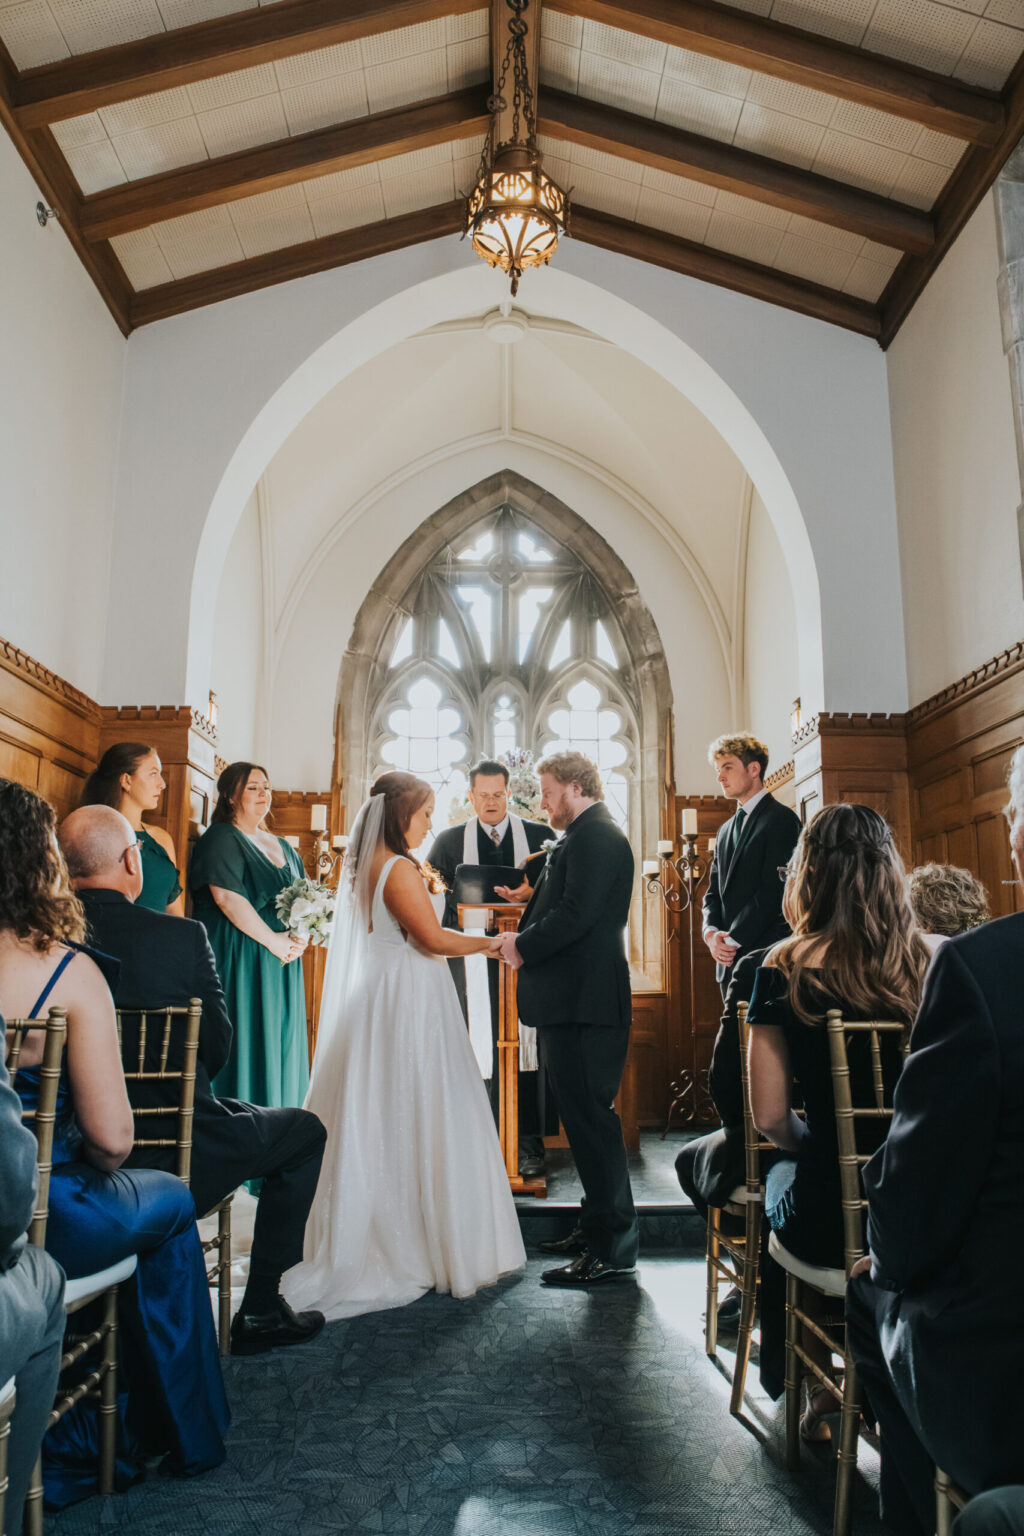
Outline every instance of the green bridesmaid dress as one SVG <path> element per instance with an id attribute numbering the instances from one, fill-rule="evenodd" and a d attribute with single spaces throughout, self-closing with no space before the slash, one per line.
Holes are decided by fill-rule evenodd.
<path id="1" fill-rule="evenodd" d="M 284 964 L 265 947 L 241 932 L 218 908 L 209 889 L 212 884 L 246 897 L 268 927 L 278 933 L 285 930 L 275 911 L 276 894 L 306 873 L 295 849 L 278 838 L 286 863 L 278 869 L 250 838 L 229 823 L 211 825 L 196 843 L 189 874 L 194 916 L 204 923 L 213 951 L 234 1031 L 230 1058 L 212 1084 L 217 1095 L 271 1107 L 302 1106 L 308 1085 L 309 1073 L 304 980 L 301 959 Z"/>
<path id="2" fill-rule="evenodd" d="M 182 888 L 179 880 L 177 868 L 164 847 L 143 827 L 137 833 L 143 874 L 143 888 L 135 904 L 162 913 L 181 893 Z"/>

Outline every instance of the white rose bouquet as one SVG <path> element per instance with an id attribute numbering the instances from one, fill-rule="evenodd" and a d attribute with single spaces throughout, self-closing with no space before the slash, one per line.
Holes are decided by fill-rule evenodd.
<path id="1" fill-rule="evenodd" d="M 312 946 L 322 945 L 329 938 L 336 904 L 336 892 L 326 885 L 301 877 L 279 892 L 276 898 L 276 911 L 287 930 L 307 939 Z"/>

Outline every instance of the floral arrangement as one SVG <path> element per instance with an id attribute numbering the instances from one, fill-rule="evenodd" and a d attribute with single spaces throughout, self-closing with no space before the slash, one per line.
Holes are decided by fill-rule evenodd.
<path id="1" fill-rule="evenodd" d="M 541 793 L 539 781 L 533 768 L 534 753 L 530 750 L 516 747 L 506 752 L 498 760 L 509 769 L 508 802 L 510 811 L 524 818 L 537 821 L 547 821 L 547 816 L 540 808 Z M 465 823 L 474 813 L 467 795 L 460 799 L 454 796 L 449 804 L 448 823 L 452 826 Z"/>
<path id="2" fill-rule="evenodd" d="M 325 943 L 330 935 L 336 903 L 336 892 L 326 885 L 318 883 L 306 877 L 301 877 L 279 892 L 276 898 L 276 911 L 287 930 L 307 939 L 311 945 L 317 946 Z"/>

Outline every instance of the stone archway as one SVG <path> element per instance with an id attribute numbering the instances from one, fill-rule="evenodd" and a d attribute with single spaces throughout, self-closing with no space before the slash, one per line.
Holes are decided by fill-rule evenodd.
<path id="1" fill-rule="evenodd" d="M 667 663 L 655 622 L 629 569 L 609 543 L 567 504 L 517 472 L 506 468 L 466 489 L 428 517 L 385 564 L 360 607 L 340 668 L 335 714 L 335 779 L 351 812 L 367 793 L 371 717 L 377 699 L 386 685 L 393 642 L 409 615 L 402 602 L 421 570 L 490 512 L 508 504 L 556 542 L 574 548 L 584 564 L 615 601 L 617 616 L 631 660 L 636 702 L 637 768 L 630 796 L 631 839 L 637 852 L 657 842 L 663 817 L 672 694 Z M 630 950 L 635 982 L 649 987 L 663 985 L 663 941 L 661 913 L 635 902 L 630 931 Z"/>

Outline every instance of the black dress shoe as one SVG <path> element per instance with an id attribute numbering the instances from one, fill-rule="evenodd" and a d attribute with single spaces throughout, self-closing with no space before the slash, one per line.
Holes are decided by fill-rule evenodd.
<path id="1" fill-rule="evenodd" d="M 565 1266 L 543 1272 L 542 1279 L 545 1284 L 565 1288 L 582 1288 L 606 1282 L 634 1278 L 636 1272 L 634 1267 L 621 1267 L 612 1265 L 589 1253 L 585 1253 Z"/>
<path id="2" fill-rule="evenodd" d="M 272 1312 L 257 1315 L 238 1313 L 231 1324 L 230 1351 L 232 1355 L 252 1355 L 266 1352 L 276 1347 L 305 1343 L 314 1338 L 325 1325 L 324 1314 L 313 1310 L 296 1313 L 283 1298 L 279 1298 Z"/>
<path id="3" fill-rule="evenodd" d="M 528 1154 L 519 1160 L 519 1173 L 521 1177 L 529 1179 L 538 1178 L 546 1172 L 546 1162 L 543 1155 L 532 1155 Z"/>
<path id="4" fill-rule="evenodd" d="M 540 1241 L 537 1246 L 540 1252 L 553 1255 L 569 1257 L 582 1255 L 588 1252 L 586 1241 L 581 1228 L 577 1225 L 566 1237 L 560 1239 Z"/>
<path id="5" fill-rule="evenodd" d="M 719 1304 L 717 1310 L 717 1325 L 720 1330 L 737 1330 L 739 1325 L 742 1301 L 742 1295 L 740 1289 L 734 1285 Z"/>

